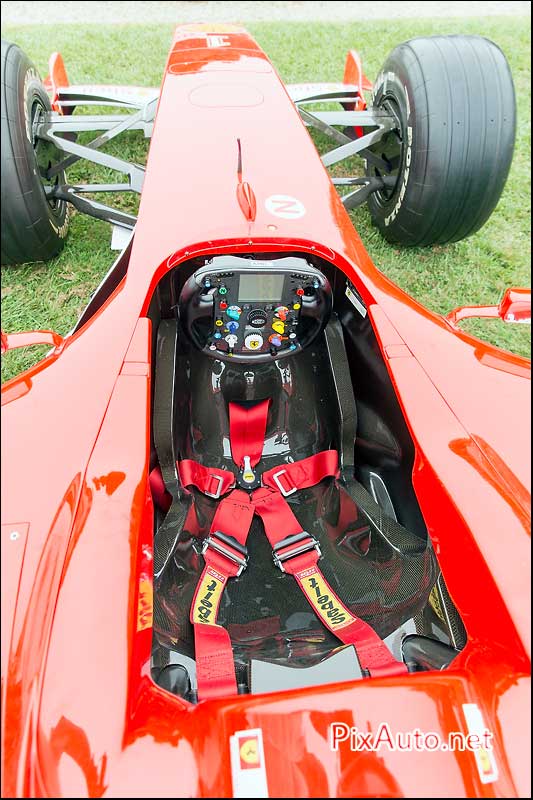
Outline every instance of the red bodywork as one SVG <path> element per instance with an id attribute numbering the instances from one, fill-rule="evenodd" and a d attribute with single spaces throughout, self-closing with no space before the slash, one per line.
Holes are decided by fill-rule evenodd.
<path id="1" fill-rule="evenodd" d="M 529 708 L 530 362 L 476 340 L 418 304 L 385 277 L 370 260 L 279 77 L 259 47 L 241 28 L 178 27 L 165 72 L 128 273 L 118 289 L 91 320 L 36 366 L 3 387 L 2 629 L 3 796 L 231 797 L 229 738 L 235 731 L 262 728 L 269 795 L 306 797 L 527 796 L 529 792 Z M 150 678 L 153 510 L 147 477 L 149 466 L 151 342 L 147 308 L 155 286 L 167 270 L 196 255 L 297 250 L 318 254 L 345 272 L 363 296 L 416 448 L 412 482 L 448 587 L 469 634 L 466 647 L 447 670 L 200 703 L 196 708 L 157 687 Z M 367 732 L 388 721 L 392 731 L 466 731 L 462 703 L 477 703 L 493 736 L 499 780 L 483 785 L 473 752 L 350 752 L 347 745 L 332 753 L 328 743 L 328 725 L 341 721 Z M 245 179 L 256 198 L 255 219 L 246 218 L 237 198 L 236 139 L 242 144 Z M 292 221 L 273 216 L 265 208 L 266 197 L 287 194 L 303 201 L 307 213 Z"/>

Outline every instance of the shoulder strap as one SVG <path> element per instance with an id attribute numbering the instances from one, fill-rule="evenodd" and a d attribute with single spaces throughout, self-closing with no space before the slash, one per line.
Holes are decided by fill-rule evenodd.
<path id="1" fill-rule="evenodd" d="M 174 418 L 174 396 L 176 371 L 176 359 L 178 339 L 178 321 L 174 318 L 161 320 L 158 328 L 156 350 L 153 425 L 154 443 L 165 487 L 172 497 L 172 503 L 162 523 L 155 534 L 154 545 L 154 575 L 156 579 L 161 575 L 173 551 L 186 519 L 190 504 L 190 499 L 185 499 L 180 490 L 180 482 L 176 464 Z"/>
<path id="2" fill-rule="evenodd" d="M 155 370 L 153 429 L 154 443 L 166 490 L 174 497 L 178 494 L 180 486 L 178 473 L 176 467 L 176 459 L 174 443 L 174 394 L 176 370 L 176 358 L 178 338 L 178 323 L 176 319 L 165 319 L 160 322 L 157 335 Z"/>
<path id="3" fill-rule="evenodd" d="M 332 314 L 329 322 L 325 330 L 325 336 L 336 394 L 341 425 L 341 437 L 339 451 L 339 464 L 341 469 L 351 473 L 354 467 L 354 448 L 357 426 L 357 413 L 343 333 L 341 324 L 336 314 Z"/>
<path id="4" fill-rule="evenodd" d="M 419 555 L 425 551 L 427 547 L 426 541 L 415 535 L 393 518 L 386 514 L 363 485 L 352 476 L 342 476 L 343 480 L 341 486 L 364 514 L 376 532 L 395 550 L 401 554 L 407 556 Z"/>
<path id="5" fill-rule="evenodd" d="M 333 315 L 325 330 L 326 340 L 337 397 L 341 426 L 340 459 L 342 487 L 365 515 L 376 532 L 385 539 L 392 548 L 405 555 L 416 555 L 425 551 L 426 543 L 384 512 L 364 486 L 355 478 L 354 471 L 355 462 L 354 450 L 357 422 L 357 414 L 349 366 L 341 323 L 336 315 Z"/>

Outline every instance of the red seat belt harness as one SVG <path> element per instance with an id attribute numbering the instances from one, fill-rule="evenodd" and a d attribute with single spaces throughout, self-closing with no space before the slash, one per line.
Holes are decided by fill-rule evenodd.
<path id="1" fill-rule="evenodd" d="M 326 450 L 299 461 L 277 466 L 257 476 L 254 469 L 261 459 L 268 415 L 269 399 L 248 407 L 233 403 L 229 404 L 231 453 L 239 470 L 237 478 L 228 470 L 205 467 L 191 460 L 183 460 L 177 464 L 183 486 L 193 486 L 207 496 L 220 500 L 202 549 L 205 565 L 192 602 L 190 617 L 194 630 L 199 700 L 238 693 L 231 642 L 228 632 L 216 622 L 221 599 L 227 581 L 241 574 L 248 564 L 246 541 L 254 513 L 261 517 L 267 537 L 272 547 L 274 564 L 283 572 L 293 576 L 319 619 L 342 643 L 354 645 L 362 668 L 373 676 L 389 676 L 407 673 L 406 665 L 396 660 L 379 636 L 368 624 L 348 610 L 325 579 L 319 567 L 320 547 L 314 536 L 302 529 L 285 498 L 300 490 L 314 486 L 327 477 L 338 477 L 338 453 L 334 450 Z"/>

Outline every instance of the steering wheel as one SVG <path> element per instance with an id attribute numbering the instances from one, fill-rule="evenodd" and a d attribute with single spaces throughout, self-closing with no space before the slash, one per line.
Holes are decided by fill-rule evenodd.
<path id="1" fill-rule="evenodd" d="M 180 316 L 188 336 L 196 347 L 210 357 L 234 362 L 259 363 L 292 355 L 310 344 L 324 328 L 331 312 L 332 296 L 330 284 L 324 275 L 302 258 L 294 257 L 266 260 L 228 256 L 218 256 L 210 260 L 187 280 L 180 294 L 179 305 Z"/>

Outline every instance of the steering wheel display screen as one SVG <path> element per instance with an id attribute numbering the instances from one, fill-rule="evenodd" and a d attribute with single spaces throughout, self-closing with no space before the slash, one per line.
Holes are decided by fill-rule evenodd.
<path id="1" fill-rule="evenodd" d="M 268 302 L 280 302 L 283 291 L 284 283 L 284 274 L 259 274 L 240 274 L 239 279 L 238 302 L 251 302 L 255 301 Z"/>

